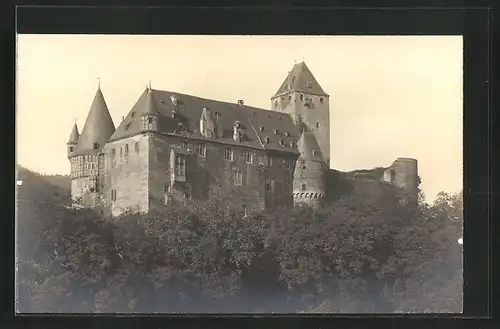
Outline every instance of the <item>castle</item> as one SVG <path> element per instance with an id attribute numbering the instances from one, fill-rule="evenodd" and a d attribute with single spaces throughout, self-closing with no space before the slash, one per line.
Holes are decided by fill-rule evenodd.
<path id="1" fill-rule="evenodd" d="M 232 103 L 213 100 L 147 87 L 116 130 L 99 85 L 81 134 L 75 122 L 67 146 L 67 155 L 71 164 L 71 194 L 73 202 L 88 207 L 95 207 L 115 216 L 127 211 L 148 212 L 173 200 L 207 199 L 211 193 L 225 189 L 236 192 L 240 190 L 251 196 L 244 208 L 273 209 L 278 206 L 302 202 L 318 208 L 324 203 L 327 192 L 326 176 L 330 170 L 329 96 L 321 87 L 305 63 L 295 64 L 271 100 L 271 111 L 248 106 L 242 100 Z M 390 166 L 380 171 L 377 180 L 397 186 L 406 192 L 412 200 L 416 200 L 418 180 L 416 159 L 399 158 Z"/>

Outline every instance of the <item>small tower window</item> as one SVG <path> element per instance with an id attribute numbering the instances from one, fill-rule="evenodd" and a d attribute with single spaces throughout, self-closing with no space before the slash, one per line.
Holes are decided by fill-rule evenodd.
<path id="1" fill-rule="evenodd" d="M 311 89 L 313 85 L 311 81 L 308 81 L 307 84 L 307 88 L 310 88 Z"/>
<path id="2" fill-rule="evenodd" d="M 301 93 L 300 98 L 300 100 L 303 100 L 303 95 Z"/>
<path id="3" fill-rule="evenodd" d="M 116 150 L 117 149 L 113 148 L 111 150 L 111 154 L 113 157 L 116 153 Z"/>
<path id="4" fill-rule="evenodd" d="M 131 112 L 131 117 L 133 118 L 135 116 L 135 112 Z"/>
<path id="5" fill-rule="evenodd" d="M 319 128 L 320 127 L 320 123 L 318 122 L 316 122 L 316 127 Z"/>
<path id="6" fill-rule="evenodd" d="M 320 99 L 320 103 L 323 103 L 324 98 L 323 100 L 322 96 Z"/>
<path id="7" fill-rule="evenodd" d="M 316 149 L 313 149 L 312 151 L 312 155 L 315 156 L 316 156 L 317 153 Z"/>
<path id="8" fill-rule="evenodd" d="M 69 146 L 71 147 L 69 148 L 70 152 L 73 152 L 74 147 L 73 146 Z"/>
<path id="9" fill-rule="evenodd" d="M 306 189 L 306 184 L 302 184 L 302 191 L 305 191 Z"/>
<path id="10" fill-rule="evenodd" d="M 99 144 L 98 143 L 94 143 L 93 146 L 94 149 L 99 149 Z"/>
<path id="11" fill-rule="evenodd" d="M 116 201 L 116 190 L 111 190 L 111 199 L 112 201 Z"/>
<path id="12" fill-rule="evenodd" d="M 288 98 L 288 100 L 291 100 L 291 95 L 289 95 Z"/>

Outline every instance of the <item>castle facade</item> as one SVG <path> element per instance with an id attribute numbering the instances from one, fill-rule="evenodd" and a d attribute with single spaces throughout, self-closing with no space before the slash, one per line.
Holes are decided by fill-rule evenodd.
<path id="1" fill-rule="evenodd" d="M 75 122 L 67 147 L 67 153 L 71 166 L 71 193 L 73 202 L 88 207 L 97 207 L 114 216 L 129 211 L 148 212 L 156 207 L 161 207 L 170 200 L 206 199 L 212 194 L 224 190 L 242 197 L 244 206 L 250 209 L 272 209 L 278 206 L 302 202 L 318 208 L 324 202 L 327 191 L 325 176 L 328 172 L 330 159 L 329 95 L 325 93 L 305 63 L 295 64 L 271 100 L 271 111 L 246 105 L 242 100 L 232 103 L 218 101 L 167 91 L 155 90 L 148 86 L 116 130 L 100 87 L 97 91 L 81 134 Z M 417 181 L 417 160 L 405 158 L 397 160 L 380 175 L 379 180 L 400 187 L 416 197 Z"/>

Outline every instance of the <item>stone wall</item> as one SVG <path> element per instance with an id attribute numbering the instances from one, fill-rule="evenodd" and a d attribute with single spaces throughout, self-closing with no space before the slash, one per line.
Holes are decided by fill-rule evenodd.
<path id="1" fill-rule="evenodd" d="M 293 175 L 294 161 L 289 159 L 290 168 L 286 168 L 283 156 L 278 154 L 268 154 L 264 151 L 245 147 L 230 146 L 214 142 L 189 139 L 178 136 L 163 136 L 157 135 L 152 137 L 152 142 L 150 147 L 149 186 L 150 199 L 157 203 L 155 206 L 160 206 L 171 186 L 170 193 L 175 196 L 182 196 L 188 183 L 191 188 L 191 198 L 203 200 L 217 193 L 237 194 L 248 198 L 248 207 L 258 209 L 274 206 L 285 203 L 291 204 L 291 190 Z M 172 165 L 170 155 L 172 150 L 185 156 L 186 162 L 186 169 L 185 182 L 176 182 L 172 184 L 171 177 Z M 228 161 L 224 155 L 229 147 L 233 153 L 233 161 Z M 235 173 L 241 174 L 242 186 L 235 186 Z M 251 163 L 247 163 L 246 152 L 253 152 L 253 158 Z M 203 148 L 203 144 L 205 149 L 205 154 L 200 154 Z M 185 150 L 187 145 L 189 151 Z M 269 162 L 269 157 L 273 158 Z"/>
<path id="2" fill-rule="evenodd" d="M 296 203 L 301 202 L 314 206 L 320 206 L 324 199 L 326 193 L 325 178 L 326 180 L 325 173 L 326 168 L 324 163 L 317 161 L 307 161 L 299 158 L 295 169 L 293 187 L 294 200 Z"/>
<path id="3" fill-rule="evenodd" d="M 150 136 L 146 135 L 137 135 L 135 136 L 106 144 L 104 149 L 105 155 L 105 164 L 104 187 L 102 191 L 106 208 L 115 216 L 127 210 L 138 211 L 144 212 L 148 211 L 148 179 L 149 169 L 148 164 L 150 141 Z M 128 146 L 128 152 L 125 150 Z"/>

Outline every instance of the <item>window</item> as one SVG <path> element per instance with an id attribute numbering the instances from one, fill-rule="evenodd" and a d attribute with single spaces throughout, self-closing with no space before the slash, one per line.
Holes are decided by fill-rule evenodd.
<path id="1" fill-rule="evenodd" d="M 138 152 L 139 150 L 139 142 L 136 142 L 135 145 L 135 151 Z"/>
<path id="2" fill-rule="evenodd" d="M 301 93 L 300 98 L 300 100 L 303 100 L 303 95 Z"/>
<path id="3" fill-rule="evenodd" d="M 319 128 L 320 127 L 320 123 L 318 122 L 316 122 L 316 128 Z"/>
<path id="4" fill-rule="evenodd" d="M 235 186 L 242 186 L 243 184 L 243 173 L 238 171 L 235 171 L 233 174 L 233 181 Z"/>
<path id="5" fill-rule="evenodd" d="M 302 168 L 304 171 L 306 169 L 306 165 L 303 165 Z"/>
<path id="6" fill-rule="evenodd" d="M 253 163 L 254 154 L 255 153 L 251 151 L 247 151 L 246 154 L 246 163 Z"/>
<path id="7" fill-rule="evenodd" d="M 175 174 L 179 176 L 185 176 L 185 169 L 186 165 L 185 161 L 185 157 L 181 155 L 176 155 L 175 158 Z"/>
<path id="8" fill-rule="evenodd" d="M 288 137 L 290 136 L 290 133 L 289 132 L 285 132 L 285 136 Z"/>
<path id="9" fill-rule="evenodd" d="M 278 134 L 278 130 L 276 128 L 274 131 L 275 136 L 276 135 Z"/>
<path id="10" fill-rule="evenodd" d="M 275 191 L 274 190 L 274 181 L 271 179 L 266 179 L 266 191 L 271 192 Z"/>
<path id="11" fill-rule="evenodd" d="M 111 190 L 111 199 L 112 201 L 116 201 L 116 190 Z"/>
<path id="12" fill-rule="evenodd" d="M 268 166 L 272 166 L 273 163 L 272 158 L 270 155 L 268 158 Z"/>
<path id="13" fill-rule="evenodd" d="M 164 186 L 164 193 L 168 193 L 169 191 L 169 186 L 171 186 L 167 183 L 165 183 Z"/>
<path id="14" fill-rule="evenodd" d="M 284 159 L 283 162 L 284 169 L 285 168 L 289 169 L 291 167 L 291 163 L 289 159 Z"/>
<path id="15" fill-rule="evenodd" d="M 307 82 L 307 87 L 310 88 L 312 88 L 312 82 L 310 81 Z"/>
<path id="16" fill-rule="evenodd" d="M 302 184 L 302 191 L 305 191 L 306 189 L 306 184 Z"/>
<path id="17" fill-rule="evenodd" d="M 133 118 L 135 116 L 135 112 L 133 112 L 135 111 L 131 112 L 131 117 Z"/>
<path id="18" fill-rule="evenodd" d="M 100 146 L 98 143 L 94 143 L 93 146 L 94 149 L 99 149 L 99 145 Z"/>
<path id="19" fill-rule="evenodd" d="M 291 96 L 288 96 L 288 100 L 291 100 Z"/>
<path id="20" fill-rule="evenodd" d="M 199 143 L 201 144 L 198 144 L 197 150 L 197 154 L 200 156 L 205 157 L 206 155 L 206 145 L 203 143 Z"/>
<path id="21" fill-rule="evenodd" d="M 125 148 L 124 155 L 127 156 L 129 152 L 129 149 L 128 144 L 125 144 Z"/>
<path id="22" fill-rule="evenodd" d="M 321 96 L 320 101 L 320 103 L 323 103 L 323 98 Z"/>
<path id="23" fill-rule="evenodd" d="M 282 140 L 280 140 L 279 143 L 280 146 L 284 146 L 284 141 Z"/>
<path id="24" fill-rule="evenodd" d="M 148 124 L 153 124 L 153 118 L 152 117 L 148 117 Z"/>
<path id="25" fill-rule="evenodd" d="M 264 130 L 264 126 L 260 126 L 260 132 L 263 132 Z"/>
<path id="26" fill-rule="evenodd" d="M 113 157 L 116 153 L 116 150 L 117 149 L 113 148 L 111 150 L 111 154 Z"/>
<path id="27" fill-rule="evenodd" d="M 186 141 L 182 141 L 181 144 L 181 148 L 185 151 L 187 151 L 189 147 L 188 142 Z"/>
<path id="28" fill-rule="evenodd" d="M 317 153 L 316 149 L 313 149 L 312 151 L 312 155 L 315 156 L 316 156 Z"/>
<path id="29" fill-rule="evenodd" d="M 191 186 L 189 185 L 187 185 L 185 190 L 184 193 L 184 198 L 188 200 L 190 200 L 192 196 L 191 190 Z"/>
<path id="30" fill-rule="evenodd" d="M 243 209 L 244 217 L 247 217 L 248 215 L 248 207 L 245 205 L 243 205 Z"/>
<path id="31" fill-rule="evenodd" d="M 71 151 L 69 152 L 73 152 L 73 148 L 74 150 L 73 146 L 70 146 L 69 150 Z"/>
<path id="32" fill-rule="evenodd" d="M 234 155 L 233 150 L 230 148 L 226 148 L 225 151 L 225 159 L 229 161 L 233 161 Z"/>
<path id="33" fill-rule="evenodd" d="M 269 143 L 270 142 L 270 138 L 268 137 L 266 137 L 265 140 L 266 143 Z"/>
<path id="34" fill-rule="evenodd" d="M 120 156 L 124 155 L 123 154 L 123 150 L 120 146 Z"/>

